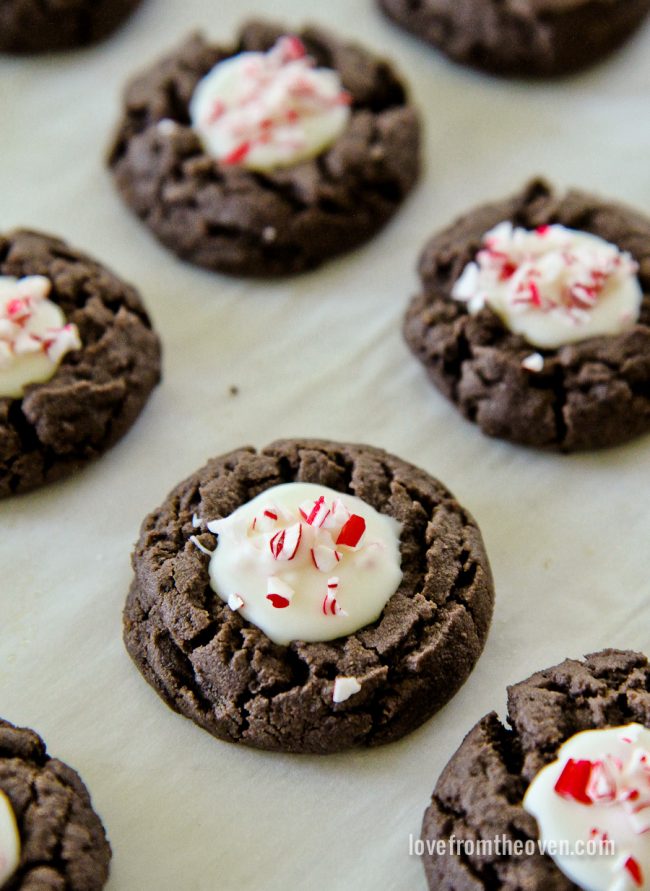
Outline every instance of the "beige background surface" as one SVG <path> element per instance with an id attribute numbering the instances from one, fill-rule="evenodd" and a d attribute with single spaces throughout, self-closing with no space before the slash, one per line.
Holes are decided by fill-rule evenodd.
<path id="1" fill-rule="evenodd" d="M 561 659 L 610 645 L 650 650 L 648 559 L 650 438 L 602 454 L 567 457 L 539 454 L 486 439 L 432 390 L 400 336 L 405 301 L 415 288 L 415 257 L 428 234 L 474 203 L 512 191 L 531 173 L 543 172 L 562 185 L 577 184 L 650 209 L 650 26 L 621 53 L 590 73 L 547 86 L 502 82 L 458 69 L 390 26 L 367 0 L 329 0 L 328 4 L 293 0 L 149 0 L 115 39 L 91 51 L 39 59 L 0 59 L 0 227 L 31 226 L 58 233 L 103 260 L 140 288 L 163 339 L 165 378 L 136 427 L 111 453 L 74 479 L 0 505 L 0 715 L 39 730 L 52 752 L 75 766 L 88 784 L 114 847 L 111 891 L 315 888 L 323 891 L 424 889 L 424 875 L 408 847 L 439 771 L 473 723 L 491 708 L 504 713 L 505 686 Z M 474 513 L 482 527 L 492 562 L 499 601 L 485 654 L 464 690 L 433 721 L 400 743 L 380 750 L 324 758 L 269 755 L 218 742 L 164 706 L 132 666 L 120 642 L 120 613 L 130 577 L 129 554 L 141 520 L 178 481 L 215 453 L 288 435 L 313 435 L 379 444 L 439 476 Z M 241 18 L 269 12 L 293 24 L 309 19 L 329 24 L 398 60 L 424 117 L 426 173 L 400 215 L 372 244 L 314 274 L 266 285 L 233 280 L 185 267 L 159 247 L 119 203 L 103 165 L 103 155 L 118 112 L 121 83 L 197 25 L 227 41 Z"/>

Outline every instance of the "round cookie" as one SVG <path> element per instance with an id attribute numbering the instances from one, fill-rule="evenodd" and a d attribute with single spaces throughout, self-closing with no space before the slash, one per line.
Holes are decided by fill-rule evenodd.
<path id="1" fill-rule="evenodd" d="M 33 53 L 86 46 L 108 36 L 140 4 L 141 0 L 0 0 L 0 51 L 19 53 Z"/>
<path id="2" fill-rule="evenodd" d="M 486 845 L 481 853 L 469 853 L 471 847 L 451 844 L 452 837 L 461 845 L 467 841 L 500 840 L 501 852 L 509 850 L 515 841 L 536 843 L 539 836 L 536 819 L 521 806 L 525 792 L 540 770 L 555 759 L 558 748 L 575 734 L 584 731 L 637 723 L 650 728 L 650 665 L 644 655 L 627 651 L 607 650 L 586 656 L 584 661 L 569 660 L 539 673 L 508 689 L 508 726 L 504 726 L 494 712 L 485 716 L 469 733 L 440 776 L 423 821 L 422 841 L 437 853 L 422 855 L 430 889 L 437 891 L 474 891 L 497 888 L 507 891 L 524 888 L 528 891 L 576 891 L 577 887 L 547 855 L 537 850 L 504 856 Z"/>
<path id="3" fill-rule="evenodd" d="M 32 730 L 16 727 L 0 719 L 0 791 L 9 803 L 19 838 L 19 858 L 17 869 L 2 887 L 4 891 L 98 891 L 103 888 L 108 878 L 111 851 L 100 819 L 93 809 L 88 791 L 77 773 L 67 765 L 48 756 L 44 742 Z M 4 860 L 0 855 L 0 867 L 5 871 Z"/>
<path id="4" fill-rule="evenodd" d="M 422 292 L 412 300 L 404 321 L 404 335 L 412 351 L 423 364 L 433 383 L 454 403 L 465 417 L 478 424 L 485 434 L 532 446 L 555 448 L 565 452 L 609 446 L 623 442 L 650 429 L 650 220 L 625 207 L 574 190 L 559 196 L 544 181 L 533 181 L 511 199 L 478 207 L 429 240 L 419 260 Z M 514 334 L 488 306 L 471 315 L 466 304 L 452 297 L 452 289 L 466 267 L 477 255 L 484 234 L 505 220 L 529 230 L 555 223 L 598 236 L 629 253 L 638 266 L 638 282 L 643 293 L 638 322 L 618 335 L 594 337 L 552 349 L 533 347 L 521 334 Z M 540 367 L 526 367 L 533 354 Z"/>
<path id="5" fill-rule="evenodd" d="M 65 354 L 50 380 L 26 385 L 22 397 L 0 395 L 0 497 L 28 490 L 69 474 L 103 452 L 118 440 L 134 422 L 160 378 L 160 346 L 137 292 L 97 262 L 58 239 L 39 233 L 19 230 L 0 237 L 0 275 L 19 279 L 30 276 L 44 276 L 51 284 L 50 300 L 62 310 L 68 322 L 77 326 L 82 346 Z"/>
<path id="6" fill-rule="evenodd" d="M 215 459 L 172 491 L 161 507 L 145 519 L 133 558 L 135 574 L 124 612 L 124 637 L 127 649 L 148 682 L 171 707 L 221 739 L 265 749 L 293 752 L 329 753 L 357 746 L 372 746 L 397 740 L 424 722 L 453 696 L 470 674 L 484 646 L 493 608 L 493 582 L 480 533 L 473 519 L 438 481 L 411 465 L 377 448 L 315 440 L 280 440 L 258 452 L 246 447 Z M 255 496 L 281 483 L 310 482 L 359 497 L 381 514 L 399 520 L 402 580 L 376 621 L 344 637 L 320 642 L 295 641 L 279 646 L 227 604 L 210 586 L 209 552 L 218 547 L 216 535 L 206 530 L 206 522 L 228 515 Z M 350 688 L 342 701 L 335 688 L 342 677 Z"/>
<path id="7" fill-rule="evenodd" d="M 304 271 L 371 238 L 391 217 L 415 183 L 419 166 L 419 125 L 415 111 L 406 98 L 404 87 L 390 65 L 353 43 L 344 42 L 315 26 L 298 32 L 305 49 L 318 66 L 337 71 L 351 106 L 350 118 L 340 137 L 316 158 L 265 172 L 250 170 L 237 163 L 222 163 L 207 153 L 190 123 L 189 108 L 197 84 L 215 65 L 240 53 L 268 51 L 286 32 L 278 25 L 254 21 L 243 28 L 234 46 L 223 47 L 207 43 L 201 35 L 193 35 L 174 52 L 136 78 L 125 92 L 125 111 L 108 161 L 123 199 L 147 224 L 159 240 L 183 259 L 209 269 L 239 275 L 277 275 Z"/>
<path id="8" fill-rule="evenodd" d="M 620 46 L 640 25 L 650 9 L 650 0 L 380 0 L 379 0 L 378 4 L 385 14 L 404 28 L 441 50 L 452 59 L 462 64 L 498 74 L 528 77 L 546 77 L 566 74 L 592 65 Z"/>

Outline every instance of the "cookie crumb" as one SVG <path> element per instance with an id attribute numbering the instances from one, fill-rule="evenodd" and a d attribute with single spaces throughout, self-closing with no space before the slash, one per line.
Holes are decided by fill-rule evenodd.
<path id="1" fill-rule="evenodd" d="M 229 394 L 234 397 L 238 395 L 240 391 L 238 386 L 233 384 L 229 388 Z"/>

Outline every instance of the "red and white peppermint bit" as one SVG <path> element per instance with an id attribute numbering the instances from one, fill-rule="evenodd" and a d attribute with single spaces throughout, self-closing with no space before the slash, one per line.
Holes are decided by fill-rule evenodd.
<path id="1" fill-rule="evenodd" d="M 280 578 L 272 576 L 268 578 L 267 585 L 267 598 L 275 608 L 281 609 L 289 606 L 295 593 L 294 589 L 288 584 Z"/>
<path id="2" fill-rule="evenodd" d="M 233 611 L 237 611 L 244 606 L 244 601 L 240 595 L 236 593 L 233 593 L 229 595 L 227 603 L 229 608 Z"/>
<path id="3" fill-rule="evenodd" d="M 324 496 L 321 496 L 313 502 L 305 502 L 301 504 L 299 510 L 308 525 L 322 527 L 330 513 L 330 508 L 326 505 Z"/>
<path id="4" fill-rule="evenodd" d="M 272 535 L 269 541 L 269 546 L 274 559 L 283 561 L 293 560 L 299 548 L 302 536 L 302 524 L 298 522 L 287 528 L 279 531 Z"/>
<path id="5" fill-rule="evenodd" d="M 357 546 L 365 531 L 366 525 L 364 518 L 356 514 L 352 514 L 342 528 L 336 540 L 336 544 L 353 548 Z"/>
<path id="6" fill-rule="evenodd" d="M 337 596 L 339 585 L 339 581 L 338 577 L 333 577 L 328 580 L 327 586 L 327 590 L 322 603 L 322 611 L 324 615 L 341 616 L 345 616 L 349 614 L 338 604 Z"/>
<path id="7" fill-rule="evenodd" d="M 528 371 L 535 373 L 538 373 L 542 371 L 544 367 L 544 357 L 539 353 L 535 352 L 525 357 L 521 363 L 521 367 Z"/>
<path id="8" fill-rule="evenodd" d="M 340 562 L 341 554 L 334 549 L 323 545 L 318 545 L 311 549 L 311 558 L 314 565 L 320 572 L 330 572 Z"/>

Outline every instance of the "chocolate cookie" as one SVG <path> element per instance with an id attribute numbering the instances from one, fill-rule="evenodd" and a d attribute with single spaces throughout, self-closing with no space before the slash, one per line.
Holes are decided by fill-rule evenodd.
<path id="1" fill-rule="evenodd" d="M 344 42 L 317 27 L 304 29 L 298 41 L 315 64 L 338 73 L 351 114 L 340 136 L 317 156 L 291 165 L 264 171 L 242 167 L 250 142 L 245 140 L 224 162 L 208 153 L 190 122 L 190 107 L 197 85 L 217 64 L 244 52 L 268 52 L 286 32 L 279 25 L 257 22 L 244 26 L 234 46 L 224 47 L 208 43 L 199 35 L 190 36 L 177 50 L 135 79 L 126 90 L 124 115 L 108 160 L 123 200 L 142 218 L 161 242 L 185 260 L 210 269 L 238 275 L 274 275 L 298 272 L 312 267 L 369 239 L 394 213 L 416 181 L 419 164 L 419 126 L 416 114 L 406 97 L 404 87 L 390 65 L 355 44 Z M 268 118 L 260 121 L 261 128 L 277 120 L 277 110 L 270 109 Z"/>
<path id="2" fill-rule="evenodd" d="M 30 53 L 86 46 L 107 36 L 138 6 L 141 0 L 0 0 L 0 51 L 19 53 Z"/>
<path id="3" fill-rule="evenodd" d="M 379 7 L 399 25 L 438 48 L 457 62 L 494 73 L 527 77 L 545 77 L 565 74 L 592 65 L 620 46 L 639 26 L 650 9 L 650 0 L 380 0 L 379 0 Z"/>
<path id="4" fill-rule="evenodd" d="M 64 356 L 56 344 L 49 379 L 28 376 L 22 391 L 0 397 L 0 497 L 22 492 L 73 472 L 116 442 L 131 427 L 160 377 L 160 346 L 137 292 L 97 262 L 58 239 L 34 232 L 16 231 L 0 237 L 0 387 L 5 374 L 11 374 L 11 361 L 30 361 L 39 342 L 29 339 L 25 347 L 26 319 L 36 303 L 34 295 L 25 297 L 20 288 L 35 283 L 49 294 L 49 310 L 62 312 L 66 323 L 60 330 L 64 335 L 74 331 Z M 2 302 L 2 288 L 16 289 L 16 298 Z M 51 344 L 45 339 L 41 344 L 44 349 Z"/>
<path id="5" fill-rule="evenodd" d="M 650 728 L 650 666 L 645 655 L 627 651 L 607 650 L 585 657 L 584 661 L 567 660 L 508 689 L 508 727 L 504 726 L 494 712 L 486 716 L 471 730 L 439 778 L 423 820 L 422 841 L 436 852 L 422 855 L 430 889 L 437 891 L 475 891 L 498 888 L 507 891 L 524 888 L 534 891 L 571 891 L 578 888 L 536 844 L 539 835 L 536 819 L 521 806 L 525 794 L 537 772 L 554 760 L 561 745 L 578 732 L 636 723 Z M 526 850 L 513 855 L 500 854 L 486 842 L 499 840 L 502 853 L 511 849 L 517 839 Z M 476 854 L 477 840 L 483 840 L 483 850 Z"/>
<path id="6" fill-rule="evenodd" d="M 16 727 L 0 719 L 0 786 L 3 830 L 11 823 L 17 832 L 16 869 L 3 887 L 3 891 L 96 891 L 103 888 L 108 878 L 111 851 L 101 821 L 93 809 L 88 791 L 77 773 L 65 764 L 48 756 L 44 742 L 32 730 Z M 11 870 L 6 850 L 0 850 L 0 866 L 3 875 Z M 1 838 L 6 842 L 7 836 L 4 831 Z"/>
<path id="7" fill-rule="evenodd" d="M 258 452 L 246 447 L 215 459 L 172 491 L 162 506 L 145 519 L 133 558 L 135 576 L 124 611 L 124 636 L 127 649 L 148 682 L 171 707 L 221 739 L 265 749 L 299 752 L 329 753 L 355 746 L 372 746 L 396 740 L 423 723 L 453 696 L 470 674 L 484 646 L 493 608 L 493 585 L 483 542 L 475 522 L 440 483 L 415 467 L 377 448 L 315 440 L 282 440 Z M 221 536 L 208 531 L 206 523 L 226 516 L 273 486 L 299 481 L 329 488 L 345 497 L 354 494 L 391 524 L 402 523 L 395 547 L 401 563 L 401 581 L 376 620 L 343 637 L 315 642 L 295 640 L 280 646 L 238 612 L 247 589 L 224 602 L 225 592 L 216 593 L 211 586 L 211 550 L 219 554 Z M 346 621 L 328 591 L 322 608 L 331 622 Z M 266 596 L 281 608 L 289 591 L 280 585 Z M 353 550 L 359 529 L 353 538 L 338 535 L 336 547 L 343 552 Z M 303 543 L 314 514 L 301 507 Z M 311 559 L 318 563 L 327 556 L 328 548 L 314 548 Z M 345 589 L 344 558 L 334 569 Z M 339 580 L 323 574 L 323 590 Z M 358 592 L 348 590 L 348 602 L 353 604 Z M 279 543 L 277 534 L 271 535 L 271 550 Z M 281 536 L 286 547 L 291 531 Z M 351 533 L 354 520 L 344 528 Z"/>
<path id="8" fill-rule="evenodd" d="M 543 181 L 533 181 L 511 199 L 477 208 L 431 239 L 419 260 L 422 291 L 410 304 L 403 327 L 406 340 L 436 386 L 455 403 L 464 416 L 478 424 L 486 434 L 537 447 L 550 447 L 566 451 L 603 447 L 621 443 L 650 429 L 650 221 L 629 209 L 574 190 L 559 196 Z M 616 335 L 596 336 L 554 348 L 533 347 L 522 334 L 514 334 L 488 305 L 472 315 L 467 304 L 451 295 L 467 265 L 475 260 L 485 234 L 503 222 L 542 233 L 555 224 L 598 236 L 629 254 L 636 265 L 640 300 L 637 322 Z"/>

